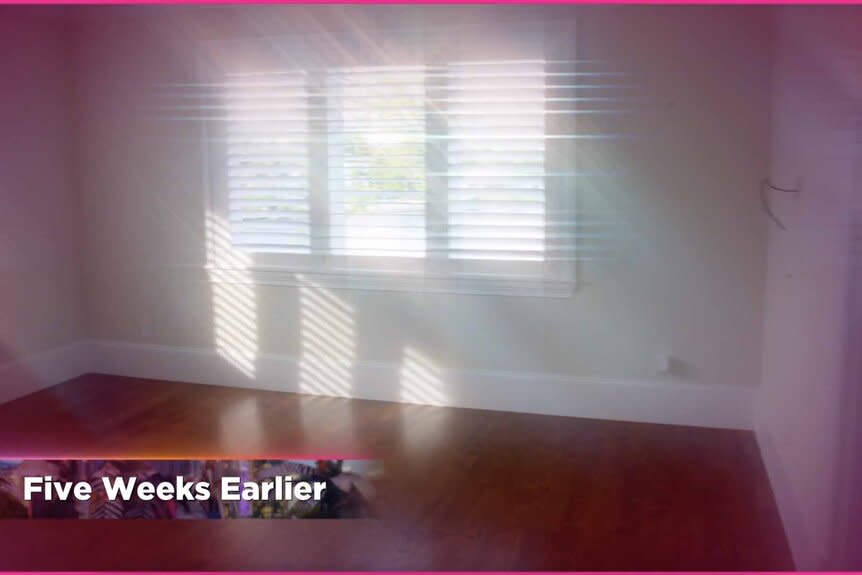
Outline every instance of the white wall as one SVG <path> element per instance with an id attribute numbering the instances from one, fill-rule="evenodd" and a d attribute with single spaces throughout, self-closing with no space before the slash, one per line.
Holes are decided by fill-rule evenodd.
<path id="1" fill-rule="evenodd" d="M 847 502 L 839 480 L 851 480 L 845 440 L 853 437 L 854 402 L 858 402 L 859 372 L 848 369 L 860 352 L 850 347 L 852 330 L 860 326 L 857 306 L 854 326 L 851 306 L 858 305 L 860 285 L 851 273 L 851 218 L 860 196 L 859 166 L 862 162 L 860 131 L 862 124 L 862 11 L 858 8 L 782 8 L 777 17 L 776 65 L 774 73 L 771 179 L 776 186 L 801 187 L 801 194 L 774 196 L 773 207 L 788 229 L 783 231 L 772 225 L 769 230 L 764 339 L 763 378 L 757 413 L 757 435 L 799 569 L 848 569 L 830 543 L 841 539 L 839 523 Z"/>
<path id="2" fill-rule="evenodd" d="M 603 258 L 579 262 L 577 292 L 569 299 L 336 290 L 328 296 L 351 317 L 338 328 L 348 342 L 339 359 L 358 366 L 383 366 L 397 375 L 410 354 L 418 353 L 431 368 L 469 382 L 473 373 L 544 375 L 563 389 L 529 410 L 740 427 L 749 426 L 749 395 L 759 379 L 764 255 L 766 223 L 757 199 L 757 185 L 767 172 L 769 141 L 769 21 L 761 8 L 597 8 L 548 10 L 552 19 L 573 14 L 579 18 L 578 58 L 606 60 L 609 66 L 633 73 L 640 102 L 634 115 L 589 119 L 584 126 L 601 133 L 635 133 L 638 139 L 584 144 L 579 150 L 579 168 L 617 170 L 617 177 L 582 184 L 578 197 L 583 216 L 609 220 L 596 247 Z M 83 13 L 77 22 L 75 74 L 79 131 L 76 136 L 85 219 L 89 335 L 100 341 L 151 345 L 147 358 L 169 349 L 215 350 L 235 369 L 221 380 L 261 385 L 263 356 L 301 362 L 303 340 L 309 338 L 302 311 L 303 294 L 313 299 L 314 286 L 254 285 L 226 287 L 206 273 L 205 211 L 209 169 L 200 123 L 176 120 L 175 102 L 156 95 L 165 84 L 197 82 L 195 54 L 212 63 L 207 41 L 238 36 L 266 37 L 295 30 L 337 30 L 345 21 L 446 22 L 525 15 L 519 7 L 351 8 L 252 7 L 180 9 L 102 8 Z M 480 406 L 517 405 L 526 388 L 493 386 L 478 393 Z M 364 389 L 360 381 L 345 381 L 348 394 L 398 399 L 405 394 L 398 380 L 385 389 Z M 432 396 L 458 399 L 460 383 L 441 380 Z M 658 374 L 656 356 L 664 352 L 675 356 L 673 374 Z M 295 373 L 276 375 L 264 385 L 293 390 Z M 233 311 L 221 322 L 213 306 L 217 299 L 228 299 Z M 585 386 L 597 396 L 584 397 L 578 390 Z M 605 410 L 582 407 L 591 402 L 605 405 Z M 541 400 L 545 387 L 531 389 Z"/>
<path id="3" fill-rule="evenodd" d="M 457 294 L 324 290 L 311 285 L 250 285 L 207 272 L 206 204 L 211 172 L 201 122 L 178 119 L 177 100 L 162 98 L 165 84 L 197 83 L 200 61 L 215 65 L 223 55 L 207 53 L 213 39 L 240 37 L 268 38 L 293 30 L 338 31 L 346 21 L 437 22 L 518 18 L 519 7 L 341 8 L 334 7 L 152 8 L 75 9 L 71 44 L 58 10 L 0 8 L 0 66 L 5 86 L 0 99 L 0 401 L 64 379 L 88 366 L 115 373 L 426 402 L 639 420 L 748 427 L 752 396 L 761 378 L 756 417 L 757 434 L 799 568 L 846 567 L 850 500 L 861 500 L 849 454 L 858 449 L 858 384 L 859 271 L 851 268 L 849 218 L 859 186 L 859 9 L 783 9 L 778 16 L 775 71 L 770 75 L 772 23 L 768 11 L 758 8 L 554 8 L 547 15 L 579 18 L 578 58 L 603 60 L 635 75 L 642 106 L 623 119 L 596 118 L 585 125 L 598 133 L 632 132 L 640 139 L 584 145 L 577 152 L 580 167 L 618 170 L 618 177 L 579 188 L 581 214 L 611 221 L 594 247 L 602 257 L 579 262 L 577 292 L 570 298 L 501 297 Z M 352 366 L 326 377 L 346 387 L 333 390 L 303 386 L 303 345 L 316 334 L 306 312 L 309 301 L 334 335 L 336 362 Z M 767 172 L 778 186 L 802 186 L 802 194 L 773 198 L 787 231 L 767 225 L 757 199 L 757 184 Z M 656 354 L 675 356 L 673 374 L 656 374 Z M 70 120 L 67 95 L 70 74 L 75 108 Z M 84 337 L 97 340 L 86 346 L 67 345 Z M 88 365 L 88 349 L 99 359 Z"/>
<path id="4" fill-rule="evenodd" d="M 1 7 L 0 12 L 0 75 L 3 87 L 0 91 L 0 256 L 0 401 L 34 391 L 43 385 L 56 383 L 75 371 L 67 369 L 74 355 L 67 345 L 82 338 L 80 267 L 80 219 L 79 204 L 73 188 L 70 165 L 68 68 L 66 30 L 62 9 Z"/>

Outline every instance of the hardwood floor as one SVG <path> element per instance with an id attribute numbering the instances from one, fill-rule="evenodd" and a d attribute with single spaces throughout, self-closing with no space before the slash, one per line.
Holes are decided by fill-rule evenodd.
<path id="1" fill-rule="evenodd" d="M 271 520 L 180 521 L 0 521 L 0 569 L 79 570 L 559 570 L 772 570 L 793 568 L 781 525 L 752 433 L 744 432 L 384 403 L 96 375 L 88 375 L 0 406 L 0 452 L 3 456 L 241 458 L 283 455 L 360 455 L 382 459 L 387 472 L 380 486 L 380 520 L 305 521 Z"/>

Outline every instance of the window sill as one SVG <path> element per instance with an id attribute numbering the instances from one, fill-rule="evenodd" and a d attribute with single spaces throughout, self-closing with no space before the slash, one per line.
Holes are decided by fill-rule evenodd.
<path id="1" fill-rule="evenodd" d="M 559 279 L 470 274 L 454 274 L 450 275 L 396 271 L 340 269 L 269 267 L 258 266 L 246 268 L 236 268 L 208 265 L 206 269 L 212 282 L 301 287 L 310 283 L 332 289 L 417 292 L 555 298 L 567 298 L 573 295 L 576 285 L 574 279 L 563 280 Z"/>

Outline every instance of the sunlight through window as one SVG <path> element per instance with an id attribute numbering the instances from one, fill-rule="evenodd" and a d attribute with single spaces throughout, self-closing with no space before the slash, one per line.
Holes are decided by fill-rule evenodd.
<path id="1" fill-rule="evenodd" d="M 449 401 L 440 370 L 432 361 L 414 349 L 408 347 L 404 349 L 404 354 L 400 377 L 400 397 L 402 401 L 430 405 L 447 405 Z"/>
<path id="2" fill-rule="evenodd" d="M 249 76 L 232 79 L 225 91 L 228 115 L 226 120 L 228 165 L 227 170 L 231 238 L 233 246 L 248 252 L 309 253 L 311 248 L 309 173 L 308 163 L 309 125 L 307 81 L 305 72 L 296 72 Z"/>
<path id="3" fill-rule="evenodd" d="M 255 376 L 258 351 L 256 298 L 253 278 L 249 268 L 251 261 L 249 256 L 233 249 L 228 224 L 213 214 L 209 214 L 207 220 L 208 250 L 208 271 L 212 292 L 213 313 L 215 344 L 218 353 L 242 374 L 250 378 Z"/>
<path id="4" fill-rule="evenodd" d="M 219 443 L 227 452 L 248 453 L 257 446 L 265 444 L 266 434 L 262 426 L 262 417 L 260 413 L 260 406 L 256 397 L 248 397 L 229 403 L 227 409 L 221 413 L 218 421 Z"/>
<path id="5" fill-rule="evenodd" d="M 381 67 L 357 67 L 329 70 L 326 77 L 327 95 L 331 251 L 336 254 L 417 257 L 425 257 L 425 213 L 426 209 L 425 152 L 425 112 L 424 67 L 385 66 Z"/>
<path id="6" fill-rule="evenodd" d="M 315 278 L 325 284 L 361 274 L 368 285 L 407 285 L 431 277 L 433 289 L 519 293 L 566 293 L 574 279 L 575 237 L 597 234 L 575 228 L 574 167 L 574 120 L 582 89 L 605 89 L 604 83 L 585 84 L 579 79 L 605 73 L 580 71 L 578 62 L 535 59 L 452 61 L 392 65 L 316 67 L 229 75 L 220 87 L 226 112 L 224 119 L 226 157 L 224 187 L 219 186 L 216 209 L 228 221 L 231 246 L 252 255 L 261 268 L 332 274 Z"/>
<path id="7" fill-rule="evenodd" d="M 299 282 L 301 350 L 299 369 L 299 383 L 301 392 L 325 395 L 350 396 L 352 391 L 353 373 L 355 357 L 355 328 L 352 308 L 346 304 L 331 291 L 323 287 L 301 274 L 296 274 Z"/>
<path id="8" fill-rule="evenodd" d="M 491 62 L 455 63 L 449 65 L 446 104 L 448 119 L 448 203 L 449 255 L 455 259 L 500 260 L 543 260 L 545 248 L 545 89 L 545 64 L 541 61 Z"/>

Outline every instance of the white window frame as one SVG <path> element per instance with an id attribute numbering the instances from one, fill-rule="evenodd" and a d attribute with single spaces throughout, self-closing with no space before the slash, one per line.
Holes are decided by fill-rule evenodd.
<path id="1" fill-rule="evenodd" d="M 312 250 L 310 254 L 256 253 L 219 245 L 207 249 L 234 251 L 211 257 L 209 267 L 218 271 L 231 266 L 218 262 L 245 261 L 244 269 L 257 285 L 299 285 L 299 274 L 330 288 L 440 292 L 524 296 L 569 297 L 576 287 L 576 266 L 574 233 L 576 201 L 574 176 L 545 177 L 546 233 L 555 214 L 568 213 L 566 223 L 571 229 L 571 238 L 564 247 L 567 257 L 536 262 L 501 261 L 457 260 L 441 257 L 412 258 L 357 256 L 337 256 L 328 252 L 325 238 L 328 222 L 328 156 L 325 120 L 314 118 L 310 121 L 312 142 L 309 148 Z M 205 139 L 208 143 L 206 169 L 210 188 L 206 200 L 206 212 L 227 221 L 229 216 L 224 126 L 218 122 L 205 122 Z M 434 34 L 419 34 L 423 39 L 419 57 L 408 51 L 405 64 L 439 65 L 458 60 L 458 46 L 450 39 L 461 38 L 466 42 L 484 33 L 500 34 L 500 24 L 479 27 L 438 29 Z M 445 254 L 434 242 L 435 232 L 445 232 L 446 216 L 441 216 L 441 205 L 445 205 L 446 184 L 433 174 L 444 172 L 449 168 L 434 161 L 435 154 L 430 149 L 426 151 L 427 171 L 426 245 L 432 254 Z M 529 25 L 540 30 L 545 60 L 574 60 L 574 24 L 570 22 L 546 23 L 533 21 Z M 546 173 L 576 173 L 574 143 L 570 138 L 554 142 L 555 154 L 546 153 Z M 546 114 L 546 134 L 575 134 L 575 116 L 554 116 Z M 312 110 L 325 103 L 325 74 L 309 75 Z M 322 62 L 311 57 L 318 44 L 332 39 L 306 36 L 299 41 L 312 48 L 303 52 L 313 68 L 338 67 L 342 62 Z M 440 130 L 426 106 L 428 134 Z M 518 31 L 523 24 L 509 23 L 509 29 Z M 390 31 L 379 31 L 385 37 L 400 37 Z M 573 158 L 569 165 L 560 166 L 561 158 Z M 375 59 L 370 57 L 362 65 L 376 65 Z M 404 30 L 402 35 L 417 35 L 415 30 Z M 303 59 L 301 53 L 296 59 L 298 65 Z M 550 239 L 546 236 L 546 255 Z"/>

